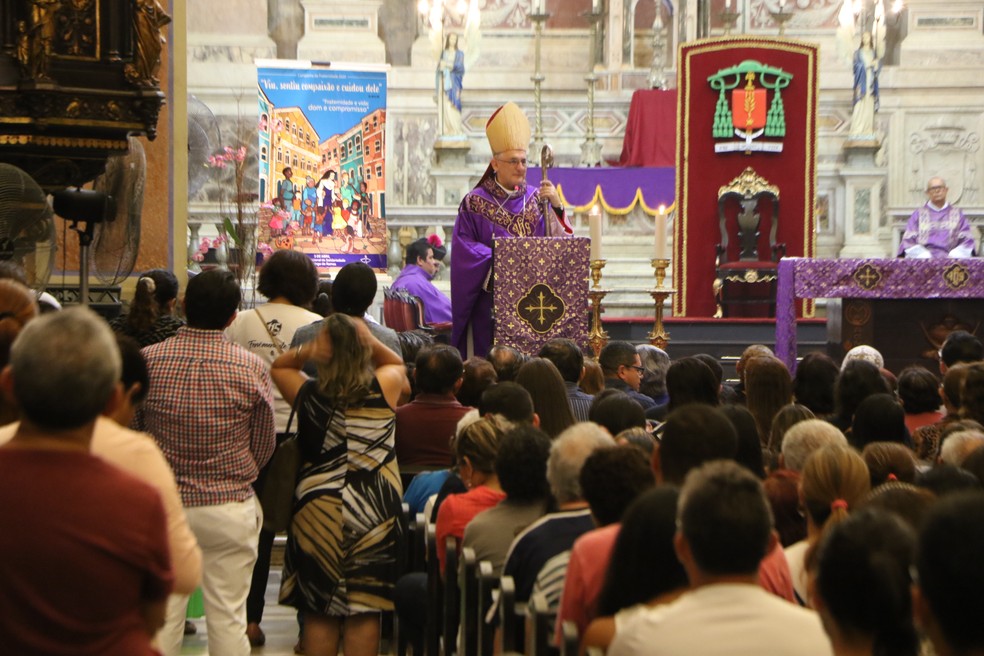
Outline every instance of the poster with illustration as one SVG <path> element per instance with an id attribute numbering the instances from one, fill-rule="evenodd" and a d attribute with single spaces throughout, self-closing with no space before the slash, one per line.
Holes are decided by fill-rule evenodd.
<path id="1" fill-rule="evenodd" d="M 258 61 L 259 192 L 261 208 L 258 232 L 259 250 L 294 249 L 308 254 L 322 273 L 359 260 L 378 270 L 386 270 L 385 183 L 386 179 L 385 142 L 387 77 L 385 67 L 364 67 L 351 64 L 324 66 L 294 61 Z"/>

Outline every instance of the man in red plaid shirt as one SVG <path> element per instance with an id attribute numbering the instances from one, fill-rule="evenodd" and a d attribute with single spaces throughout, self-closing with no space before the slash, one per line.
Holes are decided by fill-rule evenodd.
<path id="1" fill-rule="evenodd" d="M 135 420 L 136 427 L 155 436 L 174 471 L 188 520 L 203 551 L 203 587 L 209 651 L 214 654 L 250 654 L 246 633 L 245 605 L 257 551 L 257 539 L 263 516 L 251 485 L 273 452 L 275 443 L 272 382 L 264 361 L 226 339 L 223 332 L 235 316 L 242 296 L 233 273 L 213 269 L 191 279 L 186 290 L 185 307 L 188 323 L 174 337 L 143 349 L 150 376 L 149 392 Z M 166 655 L 180 653 L 187 597 L 172 596 L 160 645 Z"/>

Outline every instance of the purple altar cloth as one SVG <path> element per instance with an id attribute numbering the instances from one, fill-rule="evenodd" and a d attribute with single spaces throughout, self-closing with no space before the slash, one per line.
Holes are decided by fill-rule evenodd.
<path id="1" fill-rule="evenodd" d="M 984 298 L 984 259 L 968 258 L 895 259 L 836 259 L 784 258 L 779 262 L 778 273 L 776 315 L 776 355 L 787 365 L 791 374 L 795 373 L 797 348 L 795 299 L 818 298 L 911 298 L 915 299 L 950 298 Z"/>
<path id="2" fill-rule="evenodd" d="M 666 205 L 668 212 L 674 201 L 674 171 L 673 167 L 579 168 L 558 168 L 549 169 L 548 178 L 558 187 L 562 200 L 578 212 L 587 211 L 599 198 L 609 213 L 626 214 L 633 209 L 637 202 L 641 202 L 644 211 L 651 216 L 657 215 L 659 205 Z M 540 168 L 531 166 L 527 174 L 527 184 L 538 185 L 542 177 Z"/>

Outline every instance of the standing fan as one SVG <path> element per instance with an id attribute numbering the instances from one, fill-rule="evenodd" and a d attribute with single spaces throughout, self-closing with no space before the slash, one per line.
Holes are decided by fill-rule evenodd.
<path id="1" fill-rule="evenodd" d="M 28 284 L 38 293 L 44 291 L 50 277 L 55 259 L 56 247 L 53 213 L 45 194 L 37 183 L 24 171 L 12 165 L 0 163 L 0 261 L 14 263 L 24 270 Z"/>
<path id="2" fill-rule="evenodd" d="M 221 135 L 218 121 L 210 109 L 193 95 L 189 95 L 187 105 L 188 127 L 188 196 L 191 200 L 208 181 L 213 172 L 208 167 L 208 158 L 218 150 L 221 139 Z"/>
<path id="3" fill-rule="evenodd" d="M 128 137 L 129 147 L 127 154 L 113 157 L 108 160 L 105 173 L 97 178 L 93 184 L 93 188 L 114 198 L 116 202 L 116 213 L 95 226 L 92 247 L 93 254 L 90 260 L 90 271 L 105 285 L 117 285 L 133 271 L 139 251 L 141 217 L 146 177 L 146 160 L 144 148 L 136 137 Z"/>

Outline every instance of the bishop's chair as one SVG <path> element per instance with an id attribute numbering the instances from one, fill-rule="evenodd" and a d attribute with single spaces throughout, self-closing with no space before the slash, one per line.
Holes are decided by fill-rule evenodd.
<path id="1" fill-rule="evenodd" d="M 720 227 L 720 242 L 716 246 L 716 278 L 714 284 L 714 292 L 717 302 L 717 317 L 774 317 L 777 280 L 777 262 L 785 253 L 785 244 L 776 242 L 779 214 L 779 189 L 748 167 L 737 177 L 718 191 L 718 215 Z"/>

